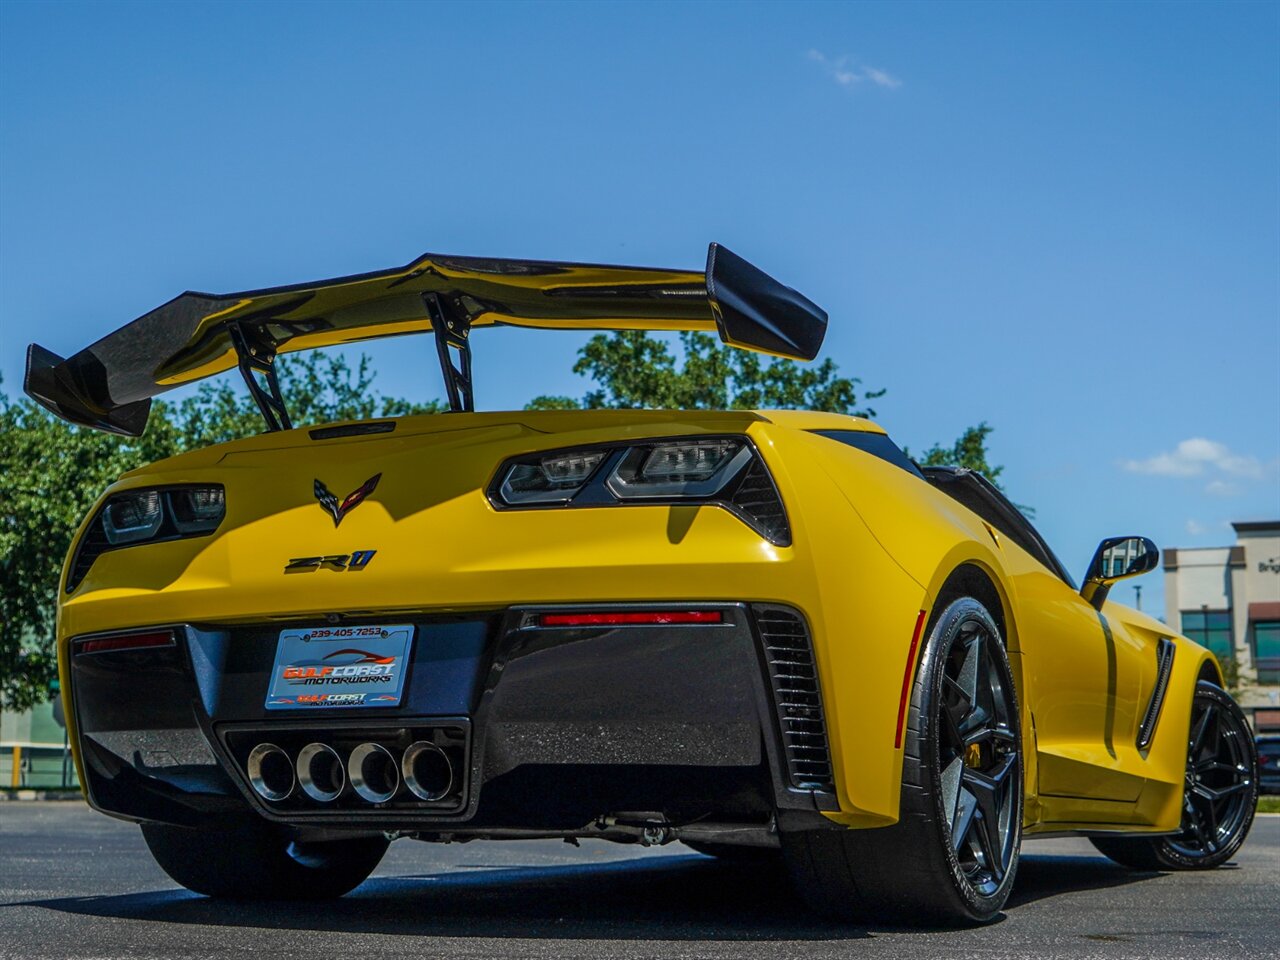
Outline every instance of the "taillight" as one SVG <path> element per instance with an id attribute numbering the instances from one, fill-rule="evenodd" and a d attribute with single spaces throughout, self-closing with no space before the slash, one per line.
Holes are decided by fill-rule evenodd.
<path id="1" fill-rule="evenodd" d="M 719 493 L 751 458 L 751 451 L 742 440 L 716 439 L 664 443 L 630 449 L 611 472 L 607 482 L 610 491 L 620 499 L 646 499 L 672 497 L 709 497 Z"/>
<path id="2" fill-rule="evenodd" d="M 76 655 L 109 652 L 116 652 L 173 646 L 175 642 L 173 631 L 152 631 L 106 637 L 90 638 L 74 641 L 73 651 Z"/>
<path id="3" fill-rule="evenodd" d="M 723 624 L 723 615 L 721 611 L 685 610 L 681 611 L 598 611 L 567 613 L 545 613 L 538 616 L 538 624 L 543 627 L 576 627 L 697 624 Z"/>
<path id="4" fill-rule="evenodd" d="M 183 535 L 197 535 L 211 532 L 217 528 L 225 514 L 225 490 L 219 486 L 193 487 L 174 488 L 167 493 L 172 520 L 178 532 Z"/>
<path id="5" fill-rule="evenodd" d="M 584 507 L 667 504 L 713 505 L 728 509 L 768 541 L 779 546 L 790 546 L 791 533 L 784 506 L 773 479 L 758 452 L 744 436 L 700 436 L 646 440 L 541 452 L 508 459 L 500 467 L 487 492 L 491 503 L 498 508 Z"/>
<path id="6" fill-rule="evenodd" d="M 115 547 L 154 538 L 164 519 L 160 493 L 156 490 L 130 491 L 113 497 L 104 505 L 101 515 L 101 522 L 107 542 Z"/>
<path id="7" fill-rule="evenodd" d="M 510 505 L 566 502 L 586 484 L 604 458 L 606 450 L 594 450 L 566 451 L 526 458 L 512 462 L 506 471 L 500 486 L 502 500 Z"/>
<path id="8" fill-rule="evenodd" d="M 97 557 L 110 550 L 210 534 L 218 528 L 225 516 L 225 494 L 222 485 L 183 485 L 169 487 L 128 490 L 110 496 L 94 516 L 80 541 L 67 578 L 66 591 L 72 592 L 85 577 Z"/>

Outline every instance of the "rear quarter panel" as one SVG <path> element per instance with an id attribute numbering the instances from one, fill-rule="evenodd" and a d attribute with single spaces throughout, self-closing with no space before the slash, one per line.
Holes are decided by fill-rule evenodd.
<path id="1" fill-rule="evenodd" d="M 911 651 L 911 642 L 920 611 L 929 609 L 948 572 L 965 562 L 978 564 L 1000 582 L 999 562 L 978 538 L 987 533 L 922 480 L 885 461 L 808 430 L 821 428 L 854 429 L 846 417 L 837 422 L 793 423 L 756 428 L 767 440 L 768 458 L 797 527 L 797 544 L 809 553 L 815 574 L 816 606 L 809 607 L 834 759 L 844 789 L 841 815 L 828 815 L 852 826 L 873 826 L 897 821 L 903 754 L 895 739 L 905 676 L 913 677 L 920 650 Z"/>

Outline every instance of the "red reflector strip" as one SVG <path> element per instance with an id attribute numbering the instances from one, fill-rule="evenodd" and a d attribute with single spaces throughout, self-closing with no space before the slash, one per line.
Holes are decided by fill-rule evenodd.
<path id="1" fill-rule="evenodd" d="M 697 624 L 718 624 L 723 622 L 722 611 L 638 611 L 620 612 L 594 612 L 555 614 L 541 614 L 539 621 L 541 627 L 611 626 L 634 625 Z"/>
<path id="2" fill-rule="evenodd" d="M 901 748 L 906 709 L 913 679 L 913 667 L 916 657 L 916 653 L 925 619 L 926 611 L 921 609 L 917 617 L 905 666 L 898 711 L 895 738 L 895 749 Z"/>
<path id="3" fill-rule="evenodd" d="M 83 654 L 163 647 L 174 645 L 173 632 L 165 631 L 83 640 L 76 643 L 75 654 Z"/>

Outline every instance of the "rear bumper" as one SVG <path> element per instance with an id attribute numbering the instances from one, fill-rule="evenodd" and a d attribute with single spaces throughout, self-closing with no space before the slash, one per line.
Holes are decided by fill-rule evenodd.
<path id="1" fill-rule="evenodd" d="M 418 619 L 403 701 L 400 706 L 269 713 L 263 706 L 278 633 L 287 623 L 251 628 L 175 625 L 176 643 L 168 648 L 67 655 L 78 742 L 89 802 L 114 816 L 198 826 L 220 818 L 257 815 L 299 828 L 399 831 L 438 836 L 581 835 L 614 823 L 765 825 L 788 819 L 810 826 L 828 825 L 821 812 L 838 810 L 810 632 L 803 614 L 791 607 L 720 602 L 661 606 L 719 611 L 720 623 L 596 627 L 543 627 L 537 614 L 545 610 L 590 610 L 595 606 L 520 607 L 480 614 Z M 277 743 L 293 761 L 305 743 L 325 743 L 346 759 L 357 742 L 379 743 L 399 759 L 409 743 L 426 739 L 442 744 L 456 768 L 455 786 L 441 801 L 425 801 L 403 787 L 386 803 L 370 803 L 347 786 L 337 799 L 319 803 L 296 788 L 274 802 L 255 791 L 246 772 L 247 756 L 257 743 Z"/>

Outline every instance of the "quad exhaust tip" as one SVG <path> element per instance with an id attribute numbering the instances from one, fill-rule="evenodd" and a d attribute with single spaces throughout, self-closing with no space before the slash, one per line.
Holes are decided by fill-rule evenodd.
<path id="1" fill-rule="evenodd" d="M 257 793 L 268 801 L 279 802 L 289 797 L 295 786 L 294 766 L 283 749 L 273 743 L 260 743 L 250 752 L 246 767 L 250 784 Z"/>
<path id="2" fill-rule="evenodd" d="M 402 757 L 401 768 L 405 784 L 414 795 L 425 801 L 439 801 L 448 795 L 453 786 L 454 774 L 452 765 L 446 753 L 434 744 L 426 741 L 417 741 L 409 746 Z"/>
<path id="3" fill-rule="evenodd" d="M 371 803 L 384 803 L 392 799 L 399 788 L 400 780 L 398 765 L 392 754 L 384 747 L 375 743 L 367 742 L 359 745 L 352 751 L 347 764 L 348 777 L 353 788 L 360 797 Z"/>
<path id="4" fill-rule="evenodd" d="M 314 742 L 303 747 L 298 756 L 296 766 L 298 783 L 305 794 L 313 800 L 323 803 L 331 802 L 339 797 L 346 783 L 345 768 L 340 756 L 332 747 L 322 743 Z"/>

